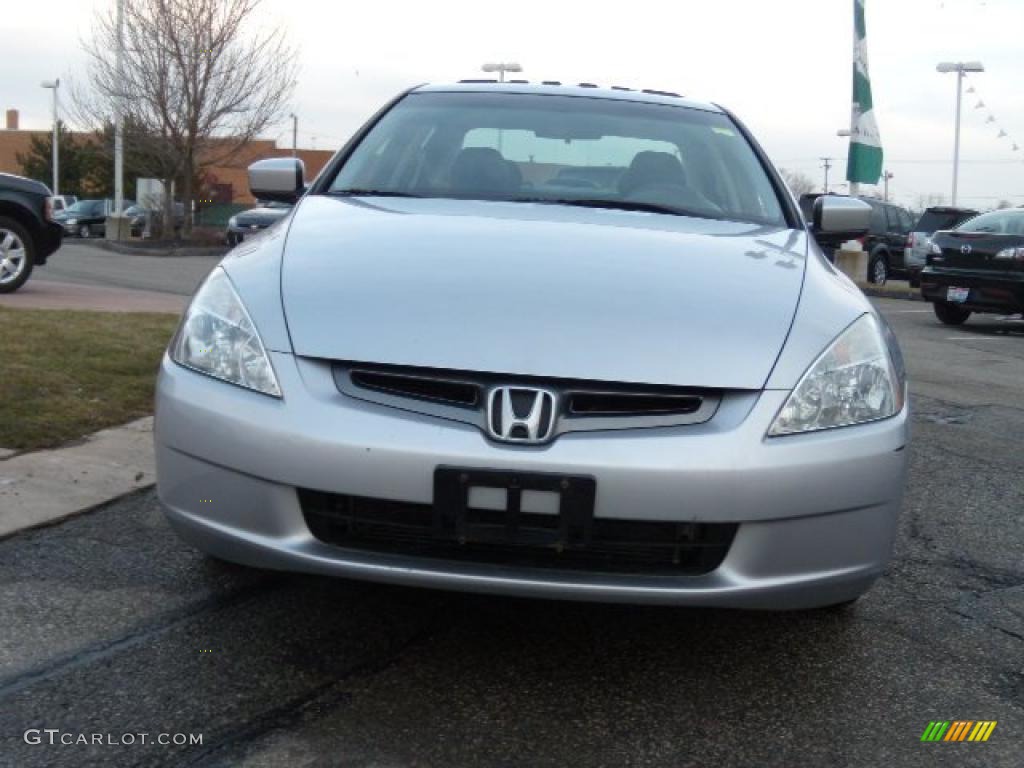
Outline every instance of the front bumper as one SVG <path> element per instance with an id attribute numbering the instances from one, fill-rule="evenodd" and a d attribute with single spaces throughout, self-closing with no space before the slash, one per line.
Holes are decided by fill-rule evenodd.
<path id="1" fill-rule="evenodd" d="M 968 300 L 957 305 L 971 311 L 1005 314 L 1024 313 L 1024 272 L 1017 273 L 1002 271 L 991 271 L 950 269 L 944 270 L 929 266 L 922 271 L 920 278 L 922 295 L 925 300 L 933 302 L 943 302 L 947 300 L 947 291 L 949 287 L 961 287 L 969 289 Z"/>
<path id="2" fill-rule="evenodd" d="M 215 556 L 256 566 L 461 590 L 570 599 L 784 609 L 831 604 L 858 596 L 881 574 L 890 555 L 905 477 L 907 412 L 878 423 L 814 434 L 765 440 L 764 433 L 788 393 L 776 390 L 727 398 L 711 421 L 701 425 L 615 432 L 570 433 L 543 447 L 498 446 L 474 427 L 355 400 L 338 392 L 327 363 L 270 353 L 286 399 L 277 400 L 210 379 L 163 359 L 157 393 L 156 446 L 159 493 L 172 526 L 185 538 Z M 296 488 L 428 504 L 432 501 L 434 469 L 440 465 L 593 476 L 597 483 L 595 518 L 740 523 L 722 565 L 700 576 L 611 574 L 469 563 L 347 550 L 318 541 L 305 523 Z"/>

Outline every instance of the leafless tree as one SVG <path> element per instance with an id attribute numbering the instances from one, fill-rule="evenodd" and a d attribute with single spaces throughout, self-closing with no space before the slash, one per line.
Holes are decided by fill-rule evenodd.
<path id="1" fill-rule="evenodd" d="M 816 186 L 812 179 L 802 172 L 779 168 L 779 171 L 795 197 L 799 198 L 803 194 L 809 193 L 815 190 Z"/>
<path id="2" fill-rule="evenodd" d="M 181 198 L 190 211 L 196 182 L 205 169 L 228 160 L 253 139 L 284 116 L 295 85 L 296 55 L 281 29 L 260 29 L 257 24 L 261 0 L 132 0 L 124 4 L 123 29 L 124 53 L 120 73 L 116 61 L 118 30 L 115 9 L 97 15 L 90 39 L 83 43 L 89 59 L 87 92 L 76 99 L 80 111 L 108 120 L 120 101 L 126 121 L 138 129 L 135 135 L 148 137 L 147 146 L 134 148 L 150 156 L 162 179 L 182 179 Z M 169 193 L 166 215 L 171 211 Z M 186 216 L 186 234 L 191 221 Z"/>

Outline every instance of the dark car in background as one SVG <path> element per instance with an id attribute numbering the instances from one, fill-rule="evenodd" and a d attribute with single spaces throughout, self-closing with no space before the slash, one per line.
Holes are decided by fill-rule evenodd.
<path id="1" fill-rule="evenodd" d="M 76 202 L 66 210 L 61 222 L 66 234 L 83 238 L 98 237 L 105 235 L 106 219 L 113 209 L 113 201 L 106 199 L 84 199 Z M 125 201 L 124 205 L 130 206 L 132 201 Z"/>
<path id="2" fill-rule="evenodd" d="M 151 236 L 154 231 L 162 229 L 164 210 L 159 207 L 152 207 L 137 203 L 125 208 L 124 215 L 129 218 L 131 235 L 135 237 Z M 185 216 L 184 206 L 183 202 L 174 202 L 173 216 L 175 234 L 179 232 L 183 225 Z"/>
<path id="3" fill-rule="evenodd" d="M 904 251 L 914 218 L 908 210 L 896 204 L 874 198 L 860 196 L 859 199 L 871 206 L 872 210 L 869 233 L 859 240 L 868 255 L 867 282 L 883 284 L 893 276 L 903 276 L 906 272 L 906 267 Z M 807 193 L 800 196 L 799 205 L 806 221 L 810 221 L 815 202 L 823 193 Z M 825 255 L 832 259 L 832 250 L 824 247 Z"/>
<path id="4" fill-rule="evenodd" d="M 860 197 L 872 207 L 869 233 L 860 241 L 868 256 L 867 281 L 879 285 L 884 284 L 893 276 L 901 277 L 906 275 L 907 269 L 904 250 L 908 236 L 914 224 L 914 217 L 907 209 L 893 203 L 869 197 Z"/>
<path id="5" fill-rule="evenodd" d="M 918 287 L 920 283 L 920 273 L 926 262 L 926 258 L 931 248 L 931 236 L 936 232 L 942 230 L 950 230 L 979 214 L 978 210 L 949 206 L 935 206 L 926 209 L 908 234 L 904 251 L 904 261 L 911 287 Z"/>
<path id="6" fill-rule="evenodd" d="M 941 322 L 950 325 L 961 325 L 974 313 L 1016 314 L 1024 312 L 1024 209 L 1005 209 L 982 214 L 949 231 L 938 231 L 931 237 L 931 249 L 920 277 L 921 296 L 932 303 L 936 315 Z"/>
<path id="7" fill-rule="evenodd" d="M 267 202 L 257 201 L 256 207 L 236 214 L 229 219 L 225 235 L 225 242 L 229 245 L 233 246 L 242 242 L 246 236 L 251 236 L 279 221 L 291 211 L 293 206 L 287 203 L 271 201 Z"/>
<path id="8" fill-rule="evenodd" d="M 50 189 L 40 182 L 18 176 L 0 173 L 0 293 L 10 293 L 21 287 L 28 279 L 34 267 L 45 264 L 49 256 L 60 247 L 62 239 L 62 229 L 53 219 Z"/>

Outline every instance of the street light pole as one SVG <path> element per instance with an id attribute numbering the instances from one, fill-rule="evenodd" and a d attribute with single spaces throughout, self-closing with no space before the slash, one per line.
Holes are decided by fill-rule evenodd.
<path id="1" fill-rule="evenodd" d="M 883 172 L 884 190 L 884 201 L 888 202 L 889 198 L 889 182 L 894 176 L 894 174 L 887 170 Z"/>
<path id="2" fill-rule="evenodd" d="M 822 157 L 820 158 L 823 162 L 824 176 L 824 194 L 828 195 L 829 191 L 828 177 L 832 159 L 831 157 Z"/>
<path id="3" fill-rule="evenodd" d="M 292 113 L 291 116 L 293 124 L 292 139 L 292 156 L 297 158 L 297 123 L 298 119 L 296 114 Z"/>
<path id="4" fill-rule="evenodd" d="M 490 73 L 495 72 L 499 72 L 499 82 L 505 82 L 505 72 L 510 72 L 515 73 L 522 72 L 522 68 L 520 64 L 516 62 L 488 62 L 481 67 L 482 71 Z"/>
<path id="5" fill-rule="evenodd" d="M 985 72 L 982 62 L 974 61 L 968 62 L 942 62 L 937 65 L 936 70 L 941 73 L 957 72 L 957 86 L 955 132 L 952 189 L 952 205 L 955 206 L 957 202 L 958 180 L 961 122 L 962 83 L 966 73 L 971 72 Z"/>
<path id="6" fill-rule="evenodd" d="M 118 92 L 116 98 L 114 163 L 115 209 L 114 214 L 118 219 L 117 230 L 117 238 L 120 239 L 120 219 L 123 209 L 123 95 L 120 91 L 124 84 L 123 69 L 123 0 L 117 0 L 117 44 L 115 62 L 118 80 Z"/>
<path id="7" fill-rule="evenodd" d="M 52 158 L 52 185 L 53 195 L 59 195 L 59 154 L 58 145 L 59 141 L 58 132 L 58 90 L 60 82 L 59 78 L 53 81 L 44 81 L 40 84 L 43 88 L 52 89 L 53 93 L 53 105 L 52 109 L 53 115 Z"/>

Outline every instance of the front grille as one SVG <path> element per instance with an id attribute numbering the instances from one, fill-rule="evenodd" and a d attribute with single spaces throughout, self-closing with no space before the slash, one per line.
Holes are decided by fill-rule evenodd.
<path id="1" fill-rule="evenodd" d="M 594 518 L 588 541 L 567 543 L 561 539 L 559 516 L 519 512 L 513 527 L 505 511 L 469 509 L 462 540 L 455 538 L 436 518 L 431 505 L 336 494 L 299 489 L 299 499 L 307 525 L 314 536 L 325 543 L 362 552 L 403 555 L 436 560 L 572 571 L 645 575 L 698 575 L 709 573 L 723 562 L 739 525 L 728 523 L 685 523 Z"/>
<path id="2" fill-rule="evenodd" d="M 393 395 L 470 407 L 476 406 L 481 398 L 479 385 L 469 382 L 449 378 L 420 376 L 383 371 L 354 368 L 350 371 L 351 380 L 356 386 Z"/>
<path id="3" fill-rule="evenodd" d="M 592 392 L 569 392 L 567 396 L 568 409 L 571 414 L 628 416 L 633 415 L 683 414 L 695 414 L 702 405 L 703 397 L 694 395 L 657 394 L 648 393 Z"/>
<path id="4" fill-rule="evenodd" d="M 385 406 L 468 423 L 488 432 L 486 405 L 491 394 L 502 387 L 545 390 L 555 395 L 555 410 L 543 413 L 543 423 L 550 426 L 545 439 L 569 432 L 648 428 L 701 424 L 713 418 L 725 394 L 722 390 L 518 376 L 501 374 L 336 361 L 331 365 L 338 390 L 351 397 Z M 497 400 L 492 398 L 492 407 L 497 407 Z"/>

